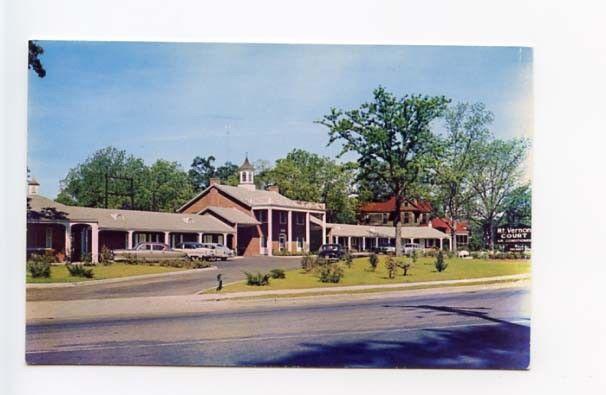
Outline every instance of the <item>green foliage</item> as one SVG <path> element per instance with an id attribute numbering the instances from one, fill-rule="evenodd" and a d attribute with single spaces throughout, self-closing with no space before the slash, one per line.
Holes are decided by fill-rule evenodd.
<path id="1" fill-rule="evenodd" d="M 301 267 L 304 271 L 308 272 L 314 269 L 317 263 L 315 257 L 309 252 L 305 252 L 301 259 Z"/>
<path id="2" fill-rule="evenodd" d="M 411 256 L 410 254 L 413 263 L 416 263 L 418 256 L 418 251 L 415 249 L 414 248 L 411 252 Z"/>
<path id="3" fill-rule="evenodd" d="M 443 272 L 448 266 L 444 259 L 444 255 L 442 251 L 440 250 L 438 253 L 435 263 L 435 267 L 438 272 Z"/>
<path id="4" fill-rule="evenodd" d="M 82 163 L 71 169 L 61 183 L 62 188 L 57 197 L 57 201 L 64 204 L 91 207 L 105 207 L 105 175 L 125 177 L 129 177 L 133 179 L 134 204 L 136 209 L 173 212 L 194 195 L 186 173 L 177 162 L 158 160 L 150 166 L 146 166 L 143 160 L 127 154 L 125 150 L 119 150 L 113 147 L 106 147 L 95 152 Z M 130 184 L 128 180 L 108 179 L 108 192 L 125 194 L 130 192 Z M 108 208 L 132 208 L 129 196 L 109 195 L 108 200 Z"/>
<path id="5" fill-rule="evenodd" d="M 327 283 L 339 283 L 344 275 L 344 271 L 341 264 L 334 262 L 323 264 L 318 266 L 318 275 L 320 282 Z"/>
<path id="6" fill-rule="evenodd" d="M 107 246 L 103 245 L 100 252 L 99 253 L 99 262 L 105 265 L 109 265 L 113 263 L 113 254 L 112 252 Z"/>
<path id="7" fill-rule="evenodd" d="M 210 178 L 218 178 L 222 184 L 231 185 L 237 185 L 239 181 L 238 178 L 238 166 L 228 161 L 224 165 L 217 167 L 214 166 L 215 157 L 211 155 L 205 158 L 198 156 L 194 158 L 188 172 L 188 178 L 192 188 L 196 191 L 201 191 L 210 185 Z"/>
<path id="8" fill-rule="evenodd" d="M 256 286 L 264 286 L 269 285 L 270 279 L 270 275 L 269 273 L 265 274 L 259 272 L 255 273 L 244 272 L 247 280 L 246 279 L 246 283 L 247 285 Z"/>
<path id="9" fill-rule="evenodd" d="M 396 261 L 393 256 L 389 256 L 387 259 L 386 264 L 386 268 L 388 273 L 388 277 L 391 279 L 395 277 L 395 273 L 397 268 L 397 264 Z"/>
<path id="10" fill-rule="evenodd" d="M 504 209 L 504 213 L 500 222 L 502 224 L 520 225 L 519 224 L 531 225 L 531 188 L 530 184 L 525 184 L 515 189 L 505 197 L 503 204 Z"/>
<path id="11" fill-rule="evenodd" d="M 43 66 L 39 58 L 40 55 L 44 54 L 44 49 L 34 41 L 29 40 L 28 45 L 28 69 L 33 69 L 40 78 L 44 78 L 46 74 L 46 71 Z"/>
<path id="12" fill-rule="evenodd" d="M 275 268 L 270 271 L 270 274 L 271 278 L 276 279 L 282 279 L 286 278 L 285 272 L 284 270 L 279 268 Z"/>
<path id="13" fill-rule="evenodd" d="M 374 252 L 369 255 L 369 263 L 372 271 L 375 271 L 378 265 L 379 259 L 378 255 Z"/>
<path id="14" fill-rule="evenodd" d="M 36 263 L 48 263 L 46 264 L 56 263 L 57 261 L 54 251 L 50 250 L 45 250 L 43 254 L 31 254 L 29 260 Z"/>
<path id="15" fill-rule="evenodd" d="M 403 276 L 407 276 L 409 270 L 412 265 L 410 262 L 403 261 L 399 261 L 398 260 L 397 265 L 403 272 Z"/>
<path id="16" fill-rule="evenodd" d="M 93 278 L 94 274 L 93 269 L 85 267 L 84 265 L 80 264 L 66 264 L 66 267 L 72 277 L 78 277 Z"/>
<path id="17" fill-rule="evenodd" d="M 91 264 L 92 262 L 92 254 L 88 252 L 83 252 L 85 253 L 82 253 L 80 258 L 83 263 L 86 264 Z"/>
<path id="18" fill-rule="evenodd" d="M 27 264 L 27 269 L 33 278 L 49 278 L 51 275 L 51 269 L 50 271 L 51 266 L 50 262 L 40 261 L 29 261 Z"/>
<path id="19" fill-rule="evenodd" d="M 345 263 L 349 269 L 350 267 L 351 269 L 353 261 L 353 257 L 349 251 L 347 251 L 344 256 L 343 258 L 344 258 Z"/>

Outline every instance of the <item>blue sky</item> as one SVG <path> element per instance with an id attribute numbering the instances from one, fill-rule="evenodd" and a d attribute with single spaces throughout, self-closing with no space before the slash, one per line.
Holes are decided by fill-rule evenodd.
<path id="1" fill-rule="evenodd" d="M 527 48 L 498 47 L 378 46 L 141 43 L 42 41 L 45 52 L 41 59 L 48 73 L 42 80 L 29 71 L 28 167 L 41 184 L 41 193 L 54 198 L 59 191 L 59 182 L 71 168 L 82 162 L 97 149 L 112 145 L 144 159 L 148 164 L 160 158 L 180 162 L 186 170 L 195 156 L 215 155 L 218 165 L 228 160 L 240 164 L 246 151 L 251 160 L 264 159 L 274 162 L 295 147 L 333 157 L 340 150 L 338 145 L 327 147 L 328 137 L 326 127 L 313 123 L 334 107 L 350 110 L 371 99 L 373 89 L 381 85 L 395 94 L 416 93 L 447 96 L 455 101 L 482 102 L 496 115 L 491 129 L 495 135 L 505 138 L 532 134 L 532 51 Z"/>

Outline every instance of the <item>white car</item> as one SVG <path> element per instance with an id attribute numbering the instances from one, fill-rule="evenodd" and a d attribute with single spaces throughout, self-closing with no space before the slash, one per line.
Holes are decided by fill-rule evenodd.
<path id="1" fill-rule="evenodd" d="M 406 243 L 402 248 L 403 252 L 405 255 L 409 255 L 413 253 L 413 251 L 418 251 L 422 250 L 422 248 L 420 244 L 414 243 Z"/>
<path id="2" fill-rule="evenodd" d="M 208 248 L 214 251 L 214 253 L 215 259 L 219 259 L 224 261 L 231 257 L 234 257 L 235 255 L 234 251 L 225 246 L 220 243 L 202 243 L 202 247 Z"/>
<path id="3" fill-rule="evenodd" d="M 461 250 L 457 252 L 457 256 L 460 258 L 464 258 L 469 257 L 470 254 L 469 253 L 467 250 Z"/>
<path id="4" fill-rule="evenodd" d="M 174 250 L 179 251 L 186 253 L 189 258 L 193 260 L 201 259 L 202 260 L 215 260 L 215 250 L 210 248 L 205 247 L 203 244 L 195 242 L 185 242 L 177 244 Z"/>

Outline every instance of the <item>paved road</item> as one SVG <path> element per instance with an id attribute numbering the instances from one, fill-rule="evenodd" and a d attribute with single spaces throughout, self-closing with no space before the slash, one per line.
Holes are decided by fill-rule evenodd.
<path id="1" fill-rule="evenodd" d="M 529 291 L 525 288 L 509 288 L 497 290 L 380 298 L 375 300 L 343 301 L 328 305 L 290 304 L 273 306 L 271 301 L 260 302 L 256 307 L 179 316 L 31 325 L 27 327 L 27 361 L 31 364 L 103 364 L 136 365 L 357 367 L 468 368 L 498 368 L 523 369 L 529 365 Z"/>
<path id="2" fill-rule="evenodd" d="M 300 266 L 300 260 L 293 258 L 263 257 L 244 257 L 233 260 L 213 263 L 219 270 L 202 271 L 183 274 L 128 281 L 115 283 L 68 287 L 64 288 L 39 288 L 27 289 L 27 301 L 96 299 L 153 296 L 165 296 L 193 294 L 203 289 L 217 286 L 216 275 L 222 273 L 224 284 L 245 279 L 243 271 L 268 271 L 274 268 L 292 269 Z"/>

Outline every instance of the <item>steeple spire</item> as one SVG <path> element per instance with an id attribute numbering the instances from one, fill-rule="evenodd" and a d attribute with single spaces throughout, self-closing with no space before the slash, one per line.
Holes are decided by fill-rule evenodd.
<path id="1" fill-rule="evenodd" d="M 239 168 L 239 178 L 240 182 L 238 186 L 244 188 L 251 190 L 255 190 L 256 188 L 254 182 L 254 168 L 250 162 L 249 162 L 247 153 L 246 152 L 245 160 Z"/>

